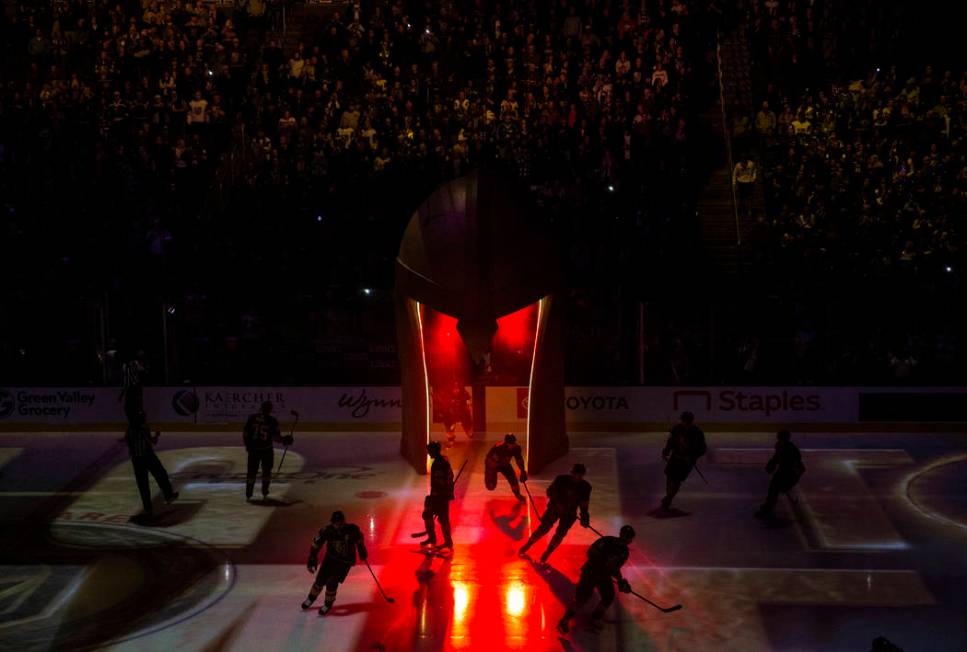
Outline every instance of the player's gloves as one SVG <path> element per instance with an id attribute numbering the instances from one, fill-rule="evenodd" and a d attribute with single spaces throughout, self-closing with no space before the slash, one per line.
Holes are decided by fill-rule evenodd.
<path id="1" fill-rule="evenodd" d="M 630 583 L 625 579 L 623 578 L 618 581 L 618 587 L 620 592 L 626 593 L 630 593 L 632 589 Z"/>
<path id="2" fill-rule="evenodd" d="M 521 470 L 520 473 L 519 478 L 521 482 L 526 482 L 528 478 L 528 476 L 526 472 L 526 470 Z"/>
<path id="3" fill-rule="evenodd" d="M 317 569 L 318 566 L 317 559 L 313 558 L 309 558 L 307 564 L 307 569 L 310 573 L 314 573 Z"/>
<path id="4" fill-rule="evenodd" d="M 589 528 L 590 526 L 590 519 L 589 514 L 585 514 L 580 516 L 580 525 L 585 528 Z"/>
<path id="5" fill-rule="evenodd" d="M 289 446 L 293 444 L 294 440 L 293 436 L 287 435 L 282 438 L 282 442 L 285 446 Z"/>

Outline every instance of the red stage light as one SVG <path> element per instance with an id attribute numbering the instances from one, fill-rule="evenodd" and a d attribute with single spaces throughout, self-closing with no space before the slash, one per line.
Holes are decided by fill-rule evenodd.
<path id="1" fill-rule="evenodd" d="M 532 346 L 537 322 L 537 302 L 522 309 L 498 319 L 498 330 L 495 338 L 497 347 L 513 351 Z"/>
<path id="2" fill-rule="evenodd" d="M 424 338 L 430 385 L 435 388 L 449 385 L 454 379 L 464 383 L 468 377 L 468 353 L 457 331 L 457 319 L 449 315 L 424 307 Z"/>

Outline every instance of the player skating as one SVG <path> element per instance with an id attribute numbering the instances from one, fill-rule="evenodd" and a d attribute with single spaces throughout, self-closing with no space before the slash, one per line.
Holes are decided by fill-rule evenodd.
<path id="1" fill-rule="evenodd" d="M 320 615 L 324 615 L 330 611 L 335 601 L 338 585 L 344 581 L 349 571 L 356 562 L 357 551 L 360 560 L 366 562 L 368 555 L 360 528 L 354 524 L 346 523 L 344 513 L 336 510 L 332 515 L 330 524 L 319 530 L 318 534 L 313 538 L 307 563 L 308 572 L 316 572 L 318 554 L 324 544 L 326 552 L 313 584 L 306 599 L 301 605 L 303 609 L 309 609 L 323 589 L 325 589 L 324 605 L 317 610 Z"/>
<path id="2" fill-rule="evenodd" d="M 433 460 L 430 471 L 430 494 L 424 499 L 424 510 L 422 514 L 425 526 L 427 538 L 419 544 L 423 546 L 435 546 L 437 542 L 434 519 L 438 520 L 443 538 L 442 548 L 448 548 L 452 550 L 453 546 L 449 516 L 449 502 L 454 499 L 454 478 L 452 468 L 448 460 L 441 452 L 440 442 L 431 441 L 427 446 L 428 455 Z"/>
<path id="3" fill-rule="evenodd" d="M 447 447 L 452 446 L 455 440 L 456 424 L 460 423 L 464 432 L 469 439 L 473 437 L 472 414 L 470 404 L 471 396 L 459 381 L 454 381 L 450 390 L 444 399 L 443 419 L 447 440 Z"/>
<path id="4" fill-rule="evenodd" d="M 662 510 L 668 510 L 673 499 L 680 489 L 682 484 L 695 466 L 698 459 L 706 453 L 706 444 L 704 434 L 694 423 L 694 415 L 688 411 L 681 413 L 681 422 L 673 427 L 666 444 L 662 452 L 662 456 L 667 463 L 665 468 L 666 482 L 666 494 L 661 503 Z"/>
<path id="5" fill-rule="evenodd" d="M 527 476 L 521 448 L 517 443 L 515 435 L 509 433 L 504 436 L 504 441 L 496 444 L 489 451 L 485 459 L 485 485 L 488 491 L 493 491 L 496 487 L 498 473 L 502 474 L 507 480 L 516 498 L 522 503 L 526 500 L 521 493 L 517 477 L 510 462 L 515 460 L 520 472 L 520 482 L 527 482 Z"/>
<path id="6" fill-rule="evenodd" d="M 540 558 L 541 563 L 546 563 L 550 555 L 560 544 L 578 517 L 578 510 L 580 510 L 580 524 L 586 528 L 590 525 L 589 503 L 592 486 L 584 478 L 587 468 L 582 464 L 575 464 L 570 473 L 557 476 L 546 491 L 549 501 L 538 527 L 519 551 L 520 556 L 524 556 L 532 545 L 549 532 L 557 521 L 557 528 L 555 533 Z"/>
<path id="7" fill-rule="evenodd" d="M 569 630 L 569 622 L 579 608 L 589 600 L 596 588 L 601 600 L 592 613 L 592 626 L 598 628 L 604 613 L 615 599 L 614 580 L 618 585 L 620 591 L 627 593 L 631 592 L 631 585 L 622 577 L 621 568 L 629 556 L 629 545 L 635 536 L 635 530 L 629 525 L 624 525 L 620 531 L 619 537 L 607 536 L 601 537 L 588 548 L 586 561 L 582 567 L 574 598 L 567 608 L 557 626 L 558 631 L 566 634 Z"/>
<path id="8" fill-rule="evenodd" d="M 756 518 L 763 518 L 771 515 L 780 494 L 789 492 L 798 482 L 805 470 L 800 451 L 796 445 L 791 441 L 791 433 L 784 429 L 779 431 L 776 436 L 775 453 L 766 465 L 766 471 L 772 475 L 769 486 L 766 500 L 763 504 L 755 513 Z"/>

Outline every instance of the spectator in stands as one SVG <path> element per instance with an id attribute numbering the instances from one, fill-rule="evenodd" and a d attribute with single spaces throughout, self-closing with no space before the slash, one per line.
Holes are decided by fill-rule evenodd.
<path id="1" fill-rule="evenodd" d="M 757 179 L 757 170 L 756 165 L 753 159 L 750 157 L 736 163 L 733 172 L 733 183 L 736 190 L 740 211 L 749 217 L 753 217 L 753 198 L 755 186 Z"/>
<path id="2" fill-rule="evenodd" d="M 75 3 L 68 20 L 55 3 L 21 3 L 14 10 L 0 99 L 3 184 L 20 196 L 10 203 L 22 206 L 37 197 L 93 197 L 81 216 L 64 200 L 41 211 L 47 221 L 63 219 L 64 251 L 83 245 L 98 253 L 156 248 L 165 262 L 157 294 L 187 292 L 178 269 L 190 269 L 202 255 L 229 261 L 254 248 L 264 264 L 299 279 L 316 274 L 296 252 L 322 241 L 337 249 L 360 234 L 304 232 L 300 228 L 361 228 L 367 237 L 398 231 L 395 221 L 432 188 L 475 165 L 496 165 L 516 174 L 565 229 L 564 239 L 577 243 L 572 261 L 579 279 L 605 268 L 600 262 L 642 257 L 640 247 L 667 248 L 694 211 L 676 200 L 696 186 L 690 140 L 713 67 L 705 65 L 716 27 L 700 4 L 662 3 L 659 12 L 598 2 L 501 4 L 491 17 L 433 2 L 417 18 L 378 3 L 358 5 L 344 18 L 328 9 L 317 33 L 307 20 L 303 42 L 283 45 L 260 34 L 264 2 L 249 0 L 232 13 L 215 4 L 164 1 L 141 3 Z M 769 214 L 764 227 L 772 236 L 760 258 L 785 257 L 810 274 L 820 262 L 868 274 L 962 268 L 965 232 L 960 223 L 967 179 L 963 142 L 966 76 L 920 68 L 909 83 L 894 69 L 864 75 L 847 88 L 818 83 L 823 66 L 839 68 L 860 46 L 824 34 L 839 9 L 770 2 L 750 29 L 755 58 L 767 65 L 754 132 L 776 137 L 759 153 Z M 258 229 L 219 229 L 224 214 L 240 225 L 268 211 L 286 216 L 276 242 L 269 243 Z M 743 160 L 732 176 L 746 212 L 758 170 Z M 332 256 L 334 286 L 350 286 L 363 271 Z M 153 203 L 165 211 L 164 238 L 144 239 L 154 222 L 145 207 Z M 237 324 L 239 308 L 227 300 L 216 322 Z M 615 227 L 607 246 L 588 244 L 603 234 L 604 214 Z M 207 336 L 214 343 L 239 334 L 226 332 Z M 282 2 L 271 1 L 270 9 L 280 23 Z M 70 275 L 100 279 L 99 271 Z M 750 130 L 745 116 L 736 131 Z"/>
<path id="3" fill-rule="evenodd" d="M 777 126 L 777 117 L 770 107 L 768 100 L 763 100 L 759 111 L 757 112 L 755 122 L 755 128 L 760 137 L 769 143 L 775 135 Z"/>

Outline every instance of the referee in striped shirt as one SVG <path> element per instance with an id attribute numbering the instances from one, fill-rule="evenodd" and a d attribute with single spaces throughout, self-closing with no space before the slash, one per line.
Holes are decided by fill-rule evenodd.
<path id="1" fill-rule="evenodd" d="M 153 515 L 152 494 L 150 490 L 148 476 L 149 472 L 155 479 L 164 496 L 166 503 L 172 503 L 180 494 L 173 490 L 169 477 L 161 462 L 154 452 L 153 446 L 161 435 L 159 431 L 152 437 L 150 429 L 145 422 L 145 413 L 143 411 L 132 415 L 125 437 L 138 489 L 142 502 L 144 514 Z"/>
<path id="2" fill-rule="evenodd" d="M 147 371 L 145 363 L 145 354 L 144 350 L 139 350 L 136 356 L 122 365 L 122 376 L 123 384 L 121 393 L 118 400 L 123 402 L 123 409 L 129 425 L 135 424 L 140 415 L 144 415 L 143 387 L 144 377 Z"/>

